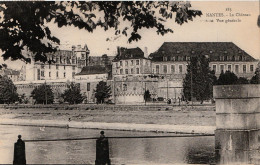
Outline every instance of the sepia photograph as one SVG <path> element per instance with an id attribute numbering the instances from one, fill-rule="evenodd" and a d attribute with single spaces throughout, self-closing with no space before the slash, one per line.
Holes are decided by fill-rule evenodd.
<path id="1" fill-rule="evenodd" d="M 260 4 L 259 0 L 201 1 L 29 1 L 0 1 L 0 164 L 24 165 L 39 164 L 125 165 L 215 164 L 260 165 Z"/>

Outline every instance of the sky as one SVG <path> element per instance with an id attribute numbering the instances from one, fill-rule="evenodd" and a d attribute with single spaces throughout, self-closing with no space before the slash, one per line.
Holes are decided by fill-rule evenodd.
<path id="1" fill-rule="evenodd" d="M 105 32 L 101 29 L 96 29 L 92 34 L 85 30 L 80 30 L 74 27 L 65 27 L 59 28 L 53 23 L 48 24 L 51 30 L 53 35 L 59 38 L 61 42 L 60 49 L 69 49 L 73 45 L 87 45 L 90 51 L 90 56 L 100 56 L 104 54 L 111 55 L 115 55 L 117 46 L 128 47 L 128 48 L 139 47 L 144 51 L 144 47 L 148 47 L 148 53 L 151 53 L 157 50 L 165 42 L 232 42 L 252 56 L 257 59 L 260 59 L 260 29 L 257 25 L 257 21 L 259 13 L 259 1 L 231 1 L 227 2 L 221 1 L 215 2 L 217 1 L 191 1 L 192 9 L 201 10 L 203 14 L 201 17 L 197 17 L 187 23 L 180 25 L 175 23 L 174 19 L 168 20 L 166 23 L 167 27 L 172 28 L 174 32 L 163 36 L 157 35 L 154 29 L 142 29 L 139 34 L 143 37 L 140 41 L 129 44 L 127 41 L 127 37 L 122 36 L 112 41 L 107 41 L 106 39 L 115 37 L 113 28 Z M 16 69 L 20 69 L 23 63 L 18 61 L 5 61 L 10 68 Z M 213 13 L 223 13 L 224 17 L 210 17 Z M 238 21 L 240 22 L 224 22 L 229 20 Z M 217 22 L 217 19 L 225 21 L 223 22 Z M 4 63 L 2 59 L 0 59 L 0 63 Z"/>

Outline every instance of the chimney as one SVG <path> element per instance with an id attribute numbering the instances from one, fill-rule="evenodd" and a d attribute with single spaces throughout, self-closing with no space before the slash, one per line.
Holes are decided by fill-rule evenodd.
<path id="1" fill-rule="evenodd" d="M 144 56 L 147 57 L 148 57 L 148 48 L 146 47 L 144 47 Z"/>
<path id="2" fill-rule="evenodd" d="M 121 51 L 119 46 L 117 46 L 117 53 L 120 57 L 121 55 Z"/>

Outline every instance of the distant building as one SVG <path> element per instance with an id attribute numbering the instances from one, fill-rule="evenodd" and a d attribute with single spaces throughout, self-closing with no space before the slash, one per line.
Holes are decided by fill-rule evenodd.
<path id="1" fill-rule="evenodd" d="M 88 62 L 88 66 L 95 66 L 99 65 L 103 66 L 112 65 L 112 60 L 113 60 L 115 56 L 108 56 L 105 54 L 101 56 L 89 56 Z"/>
<path id="2" fill-rule="evenodd" d="M 73 46 L 71 50 L 59 50 L 54 53 L 50 53 L 46 55 L 48 60 L 48 61 L 52 61 L 52 63 L 44 63 L 37 61 L 32 61 L 31 64 L 26 64 L 24 71 L 23 69 L 23 73 L 26 77 L 25 81 L 30 81 L 48 80 L 52 80 L 61 79 L 70 80 L 74 79 L 75 74 L 79 72 L 80 72 L 83 67 L 87 66 L 87 61 L 89 53 L 89 48 L 85 45 L 82 49 L 80 45 L 76 46 L 78 47 Z"/>
<path id="3" fill-rule="evenodd" d="M 112 76 L 111 74 L 112 72 L 112 66 L 110 65 L 105 66 L 101 65 L 98 65 L 94 66 L 87 66 L 83 68 L 81 72 L 75 75 L 75 82 L 79 83 L 80 85 L 81 93 L 86 96 L 86 103 L 96 103 L 95 92 L 97 84 L 101 81 L 104 81 L 108 83 L 108 85 L 112 85 L 112 82 L 108 80 L 110 80 Z"/>
<path id="4" fill-rule="evenodd" d="M 188 63 L 191 57 L 199 55 L 204 55 L 209 58 L 210 62 L 210 69 L 215 70 L 216 76 L 219 76 L 222 70 L 224 72 L 228 70 L 233 72 L 239 77 L 243 77 L 250 78 L 252 77 L 257 66 L 258 61 L 248 54 L 233 43 L 231 42 L 165 42 L 156 52 L 152 53 L 149 57 L 152 61 L 153 74 L 176 75 L 185 75 L 186 73 Z"/>
<path id="5" fill-rule="evenodd" d="M 6 68 L 2 68 L 4 69 L 0 70 L 0 75 L 2 76 L 6 76 L 12 80 L 14 82 L 19 81 L 21 79 L 20 75 L 20 71 L 15 70 Z"/>
<path id="6" fill-rule="evenodd" d="M 113 72 L 113 76 L 116 77 L 131 75 L 133 76 L 136 75 L 150 74 L 151 72 L 151 61 L 144 56 L 144 52 L 139 48 L 138 47 L 136 48 L 128 48 L 130 49 L 124 48 L 118 48 L 118 50 L 117 54 L 112 63 L 113 63 L 112 72 Z"/>

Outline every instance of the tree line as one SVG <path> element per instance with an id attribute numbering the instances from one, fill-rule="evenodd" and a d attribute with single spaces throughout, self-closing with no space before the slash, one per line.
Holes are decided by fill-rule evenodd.
<path id="1" fill-rule="evenodd" d="M 200 56 L 191 57 L 191 59 L 187 67 L 187 73 L 183 81 L 183 88 L 184 98 L 188 101 L 194 100 L 194 99 L 203 103 L 203 101 L 213 99 L 213 85 L 225 85 L 246 84 L 260 84 L 260 72 L 259 68 L 257 68 L 253 77 L 249 80 L 248 79 L 243 77 L 239 77 L 234 73 L 230 71 L 221 72 L 220 76 L 217 78 L 215 75 L 215 71 L 210 69 L 209 64 L 209 58 L 203 55 L 198 55 Z"/>

